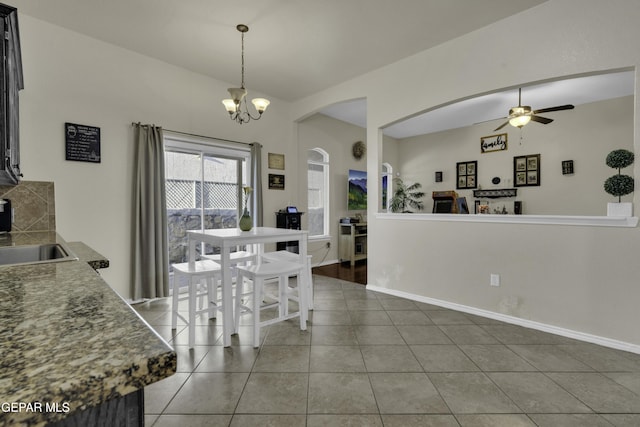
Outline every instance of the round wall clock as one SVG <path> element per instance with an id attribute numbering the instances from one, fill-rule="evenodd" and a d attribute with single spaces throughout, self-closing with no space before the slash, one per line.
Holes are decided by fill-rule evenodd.
<path id="1" fill-rule="evenodd" d="M 355 158 L 359 160 L 360 159 L 365 155 L 366 151 L 366 146 L 362 141 L 358 141 L 353 144 L 352 149 L 352 153 L 354 157 Z"/>
<path id="2" fill-rule="evenodd" d="M 492 177 L 492 183 L 495 185 L 499 184 L 501 181 L 502 180 L 498 177 L 494 177 L 493 179 Z"/>

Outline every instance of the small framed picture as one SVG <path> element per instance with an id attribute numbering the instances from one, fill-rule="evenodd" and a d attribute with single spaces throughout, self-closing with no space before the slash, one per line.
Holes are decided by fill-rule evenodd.
<path id="1" fill-rule="evenodd" d="M 518 156 L 514 158 L 514 184 L 516 187 L 523 186 L 540 186 L 540 154 L 533 154 L 535 155 Z"/>
<path id="2" fill-rule="evenodd" d="M 464 162 L 458 162 L 456 167 L 457 173 L 457 189 L 473 189 L 477 188 L 477 161 L 468 161 Z"/>
<path id="3" fill-rule="evenodd" d="M 284 190 L 285 188 L 285 177 L 284 175 L 276 174 L 269 174 L 268 177 L 268 189 Z"/>
<path id="4" fill-rule="evenodd" d="M 562 174 L 565 175 L 569 175 L 574 173 L 574 164 L 573 160 L 564 160 L 566 161 L 562 161 Z"/>
<path id="5" fill-rule="evenodd" d="M 435 174 L 435 182 L 442 182 L 443 180 L 443 172 L 441 171 L 436 171 Z"/>
<path id="6" fill-rule="evenodd" d="M 271 169 L 284 170 L 285 168 L 285 158 L 284 154 L 268 153 L 268 168 Z"/>

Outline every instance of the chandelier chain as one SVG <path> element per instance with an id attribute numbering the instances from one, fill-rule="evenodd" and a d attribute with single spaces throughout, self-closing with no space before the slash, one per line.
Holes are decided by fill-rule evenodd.
<path id="1" fill-rule="evenodd" d="M 244 55 L 244 37 L 245 33 L 243 31 L 241 34 L 241 87 L 245 89 L 244 72 L 245 68 Z"/>

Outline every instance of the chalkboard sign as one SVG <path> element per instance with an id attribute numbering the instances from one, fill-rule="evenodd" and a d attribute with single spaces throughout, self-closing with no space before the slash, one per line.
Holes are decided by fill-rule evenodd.
<path id="1" fill-rule="evenodd" d="M 97 163 L 101 163 L 100 142 L 100 128 L 91 126 L 82 125 L 71 123 L 65 123 L 66 159 L 67 160 Z"/>

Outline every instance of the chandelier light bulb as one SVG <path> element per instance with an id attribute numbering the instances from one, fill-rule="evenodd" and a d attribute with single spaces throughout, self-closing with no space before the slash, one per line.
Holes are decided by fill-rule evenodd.
<path id="1" fill-rule="evenodd" d="M 260 115 L 261 114 L 266 110 L 266 109 L 270 103 L 270 101 L 264 98 L 253 98 L 252 103 Z"/>
<path id="2" fill-rule="evenodd" d="M 236 104 L 233 99 L 223 99 L 222 102 L 225 107 L 225 108 L 229 114 L 232 114 L 236 112 Z"/>

